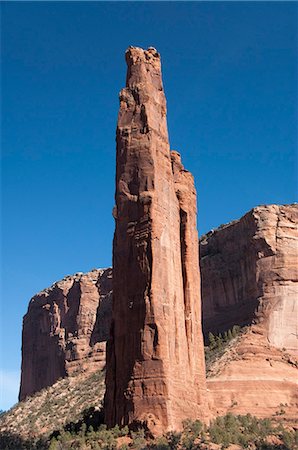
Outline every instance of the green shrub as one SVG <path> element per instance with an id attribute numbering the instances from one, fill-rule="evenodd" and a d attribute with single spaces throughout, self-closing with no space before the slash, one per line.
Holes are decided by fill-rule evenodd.
<path id="1" fill-rule="evenodd" d="M 153 447 L 149 447 L 153 450 L 172 450 L 172 449 L 169 444 L 167 438 L 164 436 L 157 439 L 156 443 L 154 443 Z"/>
<path id="2" fill-rule="evenodd" d="M 182 448 L 185 450 L 194 450 L 196 447 L 195 440 L 196 438 L 192 435 L 188 433 L 186 433 L 182 438 Z"/>
<path id="3" fill-rule="evenodd" d="M 131 437 L 133 441 L 133 449 L 136 450 L 141 450 L 144 448 L 146 448 L 146 444 L 147 444 L 145 437 L 145 433 L 143 429 L 141 429 L 135 432 L 131 432 Z"/>
<path id="4" fill-rule="evenodd" d="M 128 426 L 125 426 L 121 428 L 120 431 L 120 436 L 127 436 L 129 434 L 129 430 Z"/>
<path id="5" fill-rule="evenodd" d="M 282 440 L 287 450 L 297 450 L 298 448 L 298 430 L 294 431 L 284 430 L 283 428 L 282 435 Z"/>
<path id="6" fill-rule="evenodd" d="M 184 431 L 185 431 L 191 434 L 195 439 L 199 436 L 203 429 L 203 424 L 198 420 L 193 421 L 189 420 L 187 420 L 183 422 Z"/>
<path id="7" fill-rule="evenodd" d="M 171 450 L 175 450 L 179 448 L 179 446 L 181 438 L 181 433 L 175 432 L 168 432 L 166 436 L 168 442 L 171 449 Z"/>
<path id="8" fill-rule="evenodd" d="M 57 446 L 56 448 L 57 440 L 54 438 L 52 438 L 50 442 L 49 449 L 50 450 L 56 450 Z"/>
<path id="9" fill-rule="evenodd" d="M 221 444 L 224 448 L 231 444 L 237 444 L 242 446 L 242 448 L 246 448 L 253 444 L 257 445 L 262 443 L 265 437 L 266 437 L 272 433 L 272 427 L 269 420 L 259 420 L 249 414 L 245 416 L 235 416 L 229 412 L 226 416 L 216 418 L 211 424 L 208 430 L 210 436 L 210 440 L 216 444 Z"/>
<path id="10" fill-rule="evenodd" d="M 209 347 L 210 349 L 214 349 L 216 347 L 216 343 L 215 336 L 214 337 L 213 333 L 209 332 L 208 337 L 209 343 Z"/>

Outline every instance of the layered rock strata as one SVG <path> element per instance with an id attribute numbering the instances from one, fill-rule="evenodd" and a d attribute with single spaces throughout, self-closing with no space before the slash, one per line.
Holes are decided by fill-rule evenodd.
<path id="1" fill-rule="evenodd" d="M 97 269 L 85 274 L 79 273 L 73 276 L 68 276 L 33 297 L 29 304 L 28 311 L 23 320 L 21 385 L 19 396 L 20 400 L 52 384 L 60 378 L 78 373 L 95 371 L 105 366 L 105 347 L 109 332 L 111 317 L 111 303 L 112 273 L 111 269 Z"/>
<path id="2" fill-rule="evenodd" d="M 210 331 L 217 333 L 231 328 L 234 324 L 243 325 L 255 323 L 254 329 L 263 334 L 270 345 L 289 351 L 297 351 L 298 318 L 298 204 L 292 205 L 270 205 L 257 207 L 253 209 L 240 219 L 210 232 L 200 239 L 200 261 L 202 277 L 203 320 L 205 335 Z"/>
<path id="3" fill-rule="evenodd" d="M 298 296 L 298 205 L 293 205 L 273 205 L 256 207 L 239 220 L 213 231 L 202 237 L 200 242 L 204 328 L 206 336 L 210 330 L 215 333 L 229 329 L 234 325 L 248 325 L 247 330 L 224 356 L 217 361 L 209 375 L 208 384 L 210 403 L 215 414 L 221 414 L 229 411 L 239 414 L 251 413 L 261 417 L 275 416 L 292 422 L 298 413 L 297 358 L 298 342 L 297 338 Z"/>
<path id="4" fill-rule="evenodd" d="M 120 107 L 117 130 L 116 183 L 116 206 L 114 210 L 116 225 L 113 249 L 113 306 L 111 336 L 108 342 L 105 407 L 105 416 L 108 426 L 143 423 L 154 434 L 171 429 L 180 429 L 185 418 L 203 418 L 207 414 L 206 391 L 200 308 L 200 294 L 196 221 L 196 196 L 192 177 L 182 166 L 177 152 L 170 154 L 166 118 L 166 102 L 162 83 L 160 57 L 155 49 L 142 50 L 131 46 L 126 52 L 127 70 L 126 87 L 120 93 Z"/>
<path id="5" fill-rule="evenodd" d="M 232 342 L 226 353 L 215 362 L 208 374 L 207 383 L 210 409 L 214 415 L 221 415 L 231 412 L 235 414 L 245 414 L 249 413 L 262 418 L 270 417 L 285 421 L 290 424 L 297 424 L 298 402 L 298 362 L 294 355 L 283 349 L 270 345 L 264 335 L 258 333 L 251 325 L 245 333 Z"/>
<path id="6" fill-rule="evenodd" d="M 207 335 L 210 330 L 216 333 L 231 328 L 236 324 L 248 325 L 246 332 L 234 341 L 225 355 L 214 363 L 208 374 L 209 401 L 215 414 L 223 414 L 228 411 L 244 414 L 248 412 L 263 417 L 276 415 L 281 409 L 286 412 L 280 417 L 292 420 L 297 414 L 297 370 L 294 353 L 297 348 L 296 311 L 298 295 L 295 290 L 298 253 L 297 228 L 297 205 L 269 205 L 255 208 L 240 219 L 211 232 L 201 238 L 201 257 L 203 300 L 203 329 Z M 59 378 L 84 371 L 88 372 L 104 366 L 105 356 L 105 344 L 111 319 L 112 285 L 110 268 L 65 278 L 37 295 L 31 300 L 27 314 L 24 319 L 21 399 L 51 384 Z M 195 218 L 194 195 L 191 174 L 183 169 L 178 152 L 171 152 L 172 171 L 180 208 L 188 214 L 189 222 Z M 185 246 L 181 237 L 181 266 L 184 271 L 183 280 L 191 279 L 192 275 L 183 262 L 190 258 L 197 244 L 195 234 L 190 242 L 189 224 L 181 221 L 180 233 L 189 243 Z M 81 324 L 77 336 L 71 330 L 79 324 L 86 323 L 86 307 L 92 318 L 84 335 Z M 186 312 L 188 303 L 187 284 L 184 280 Z M 189 329 L 190 321 L 185 320 L 185 329 Z M 59 338 L 59 334 L 66 336 L 66 340 Z M 270 297 L 264 298 L 264 293 L 270 293 Z M 60 322 L 60 327 L 52 325 Z M 59 314 L 54 313 L 58 306 Z"/>

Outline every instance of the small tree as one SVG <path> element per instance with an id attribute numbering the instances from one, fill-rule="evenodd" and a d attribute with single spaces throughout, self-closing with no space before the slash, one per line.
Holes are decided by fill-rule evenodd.
<path id="1" fill-rule="evenodd" d="M 50 450 L 56 450 L 60 447 L 58 447 L 58 442 L 55 437 L 53 437 L 50 442 L 49 449 Z"/>
<path id="2" fill-rule="evenodd" d="M 169 432 L 167 435 L 167 439 L 171 449 L 174 450 L 178 449 L 180 443 L 181 437 L 181 433 L 177 432 Z"/>
<path id="3" fill-rule="evenodd" d="M 143 429 L 139 429 L 139 430 L 135 432 L 131 432 L 131 436 L 133 440 L 133 448 L 137 450 L 139 450 L 143 449 L 146 445 L 145 433 Z"/>
<path id="4" fill-rule="evenodd" d="M 235 338 L 238 334 L 240 330 L 240 327 L 236 325 L 234 325 L 232 329 L 232 336 Z"/>
<path id="5" fill-rule="evenodd" d="M 214 349 L 216 347 L 216 343 L 215 336 L 214 337 L 213 333 L 209 332 L 208 337 L 209 341 L 209 345 L 210 349 Z"/>
<path id="6" fill-rule="evenodd" d="M 216 337 L 216 345 L 220 350 L 222 347 L 223 341 L 221 333 Z"/>

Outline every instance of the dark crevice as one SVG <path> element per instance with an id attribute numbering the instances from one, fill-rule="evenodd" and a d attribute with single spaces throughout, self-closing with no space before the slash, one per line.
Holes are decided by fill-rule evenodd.
<path id="1" fill-rule="evenodd" d="M 187 212 L 180 208 L 180 235 L 181 257 L 181 264 L 183 284 L 184 309 L 184 314 L 185 328 L 186 338 L 189 345 L 191 338 L 191 323 L 189 317 L 190 314 L 189 293 L 187 292 L 188 288 L 188 284 L 186 264 L 186 255 L 187 249 L 186 234 Z M 190 359 L 190 354 L 188 354 L 188 355 Z"/>

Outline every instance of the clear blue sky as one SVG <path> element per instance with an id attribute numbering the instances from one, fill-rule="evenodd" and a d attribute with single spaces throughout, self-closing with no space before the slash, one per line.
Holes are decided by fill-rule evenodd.
<path id="1" fill-rule="evenodd" d="M 118 106 L 118 93 L 125 83 L 124 50 L 130 45 L 156 47 L 162 56 L 164 84 L 168 103 L 168 119 L 171 147 L 182 152 L 184 164 L 194 175 L 198 192 L 200 233 L 239 217 L 256 205 L 270 203 L 290 203 L 296 201 L 297 144 L 297 3 L 277 2 L 125 3 L 63 2 L 2 2 L 2 133 L 2 251 L 1 372 L 4 390 L 0 408 L 5 409 L 16 401 L 21 357 L 21 325 L 29 299 L 37 292 L 65 275 L 111 265 L 111 245 L 114 225 L 111 213 L 113 205 L 115 161 L 115 130 Z"/>

